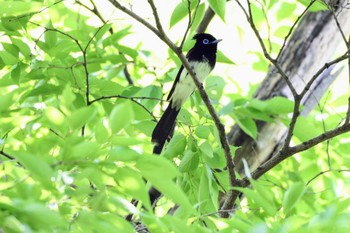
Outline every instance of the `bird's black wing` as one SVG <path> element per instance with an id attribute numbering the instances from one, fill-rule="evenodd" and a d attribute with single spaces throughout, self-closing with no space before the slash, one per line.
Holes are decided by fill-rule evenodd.
<path id="1" fill-rule="evenodd" d="M 167 98 L 168 102 L 169 101 L 175 90 L 176 86 L 180 79 L 181 75 L 183 71 L 187 72 L 186 68 L 184 71 L 184 67 L 182 64 L 178 72 L 172 87 Z M 194 48 L 190 49 L 186 56 L 186 57 L 189 62 L 191 59 L 192 54 L 191 56 L 192 52 L 193 54 L 193 49 Z"/>
<path id="2" fill-rule="evenodd" d="M 178 83 L 181 76 L 182 71 L 183 73 L 184 67 L 182 64 L 177 74 L 176 78 L 170 91 L 168 95 L 167 100 L 169 101 L 172 95 L 175 90 L 177 83 Z"/>

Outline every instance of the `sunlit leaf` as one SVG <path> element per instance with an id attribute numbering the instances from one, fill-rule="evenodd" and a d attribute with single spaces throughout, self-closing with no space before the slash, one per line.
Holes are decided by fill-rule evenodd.
<path id="1" fill-rule="evenodd" d="M 198 151 L 193 151 L 190 150 L 186 151 L 179 165 L 179 171 L 182 172 L 188 172 L 194 170 L 198 167 L 199 161 L 199 155 Z"/>
<path id="2" fill-rule="evenodd" d="M 170 28 L 172 27 L 184 18 L 189 14 L 189 7 L 191 12 L 194 9 L 198 3 L 198 0 L 192 0 L 190 1 L 181 1 L 174 9 L 170 18 Z M 190 3 L 190 5 L 187 4 Z"/>
<path id="3" fill-rule="evenodd" d="M 225 22 L 226 5 L 226 0 L 208 0 L 208 2 L 210 6 L 213 10 L 221 19 L 221 20 Z"/>
<path id="4" fill-rule="evenodd" d="M 246 118 L 241 118 L 235 117 L 235 119 L 237 123 L 244 132 L 254 139 L 257 137 L 257 129 L 256 124 L 253 119 L 245 117 Z"/>
<path id="5" fill-rule="evenodd" d="M 119 131 L 123 128 L 128 127 L 133 120 L 134 116 L 131 105 L 128 101 L 127 101 L 120 103 L 115 106 L 112 111 L 109 118 L 110 122 L 110 126 L 113 133 L 117 133 Z"/>
<path id="6" fill-rule="evenodd" d="M 184 135 L 180 134 L 175 134 L 173 138 L 170 141 L 166 148 L 165 153 L 164 151 L 164 156 L 168 158 L 172 158 L 178 156 L 178 155 L 183 153 L 185 149 L 186 145 L 186 138 Z"/>
<path id="7" fill-rule="evenodd" d="M 305 186 L 304 184 L 300 182 L 296 182 L 291 185 L 286 192 L 284 197 L 283 200 L 283 209 L 285 214 L 288 214 L 295 206 L 303 195 L 305 191 Z"/>

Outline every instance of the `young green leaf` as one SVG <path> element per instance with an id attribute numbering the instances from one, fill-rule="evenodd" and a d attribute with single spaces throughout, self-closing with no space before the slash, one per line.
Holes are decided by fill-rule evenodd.
<path id="1" fill-rule="evenodd" d="M 72 113 L 68 118 L 68 122 L 72 130 L 74 130 L 82 127 L 90 120 L 96 115 L 96 109 L 92 106 L 87 106 L 89 107 L 84 107 L 77 110 Z"/>
<path id="2" fill-rule="evenodd" d="M 197 169 L 199 162 L 199 155 L 198 151 L 195 151 L 187 150 L 184 155 L 184 156 L 181 161 L 179 165 L 179 171 L 184 173 L 185 172 L 189 172 L 194 170 Z"/>
<path id="3" fill-rule="evenodd" d="M 143 176 L 154 185 L 154 187 L 164 194 L 166 197 L 170 198 L 175 202 L 181 205 L 187 212 L 188 215 L 194 211 L 188 199 L 182 190 L 173 182 L 173 178 L 175 178 L 178 173 L 177 169 L 174 166 L 170 161 L 163 157 L 156 156 L 150 155 L 144 155 L 139 158 L 136 163 L 136 167 L 140 170 Z"/>
<path id="4" fill-rule="evenodd" d="M 197 6 L 198 2 L 198 0 L 193 0 L 189 1 L 182 1 L 177 5 L 173 11 L 170 19 L 170 23 L 169 27 L 171 28 L 172 27 L 179 22 L 186 16 L 189 14 L 189 9 L 188 9 L 189 7 L 191 11 L 192 10 Z M 190 6 L 188 6 L 188 3 L 190 3 Z"/>
<path id="5" fill-rule="evenodd" d="M 97 142 L 101 144 L 103 144 L 107 142 L 110 137 L 110 133 L 107 129 L 103 123 L 103 120 L 99 120 L 95 127 L 95 137 Z"/>
<path id="6" fill-rule="evenodd" d="M 142 201 L 143 205 L 149 209 L 151 209 L 151 205 L 148 194 L 148 190 L 147 189 L 144 181 L 142 178 L 141 174 L 132 169 L 127 167 L 123 167 L 123 168 L 118 169 L 116 173 L 114 174 L 114 178 L 117 184 L 118 184 L 118 188 L 121 192 L 126 194 L 132 197 Z"/>
<path id="7" fill-rule="evenodd" d="M 226 0 L 208 0 L 208 2 L 210 6 L 216 14 L 220 17 L 223 22 L 225 22 L 225 18 L 226 4 Z"/>
<path id="8" fill-rule="evenodd" d="M 185 149 L 187 140 L 185 136 L 181 134 L 175 134 L 168 144 L 164 153 L 164 157 L 169 158 L 173 158 L 183 153 Z"/>
<path id="9" fill-rule="evenodd" d="M 304 194 L 305 190 L 305 185 L 301 182 L 296 182 L 291 185 L 286 192 L 284 197 L 283 200 L 282 207 L 283 205 L 283 210 L 286 215 L 290 213 L 290 212 L 297 204 L 301 198 Z"/>
<path id="10" fill-rule="evenodd" d="M 245 117 L 246 118 L 241 118 L 234 116 L 234 118 L 237 123 L 244 132 L 254 139 L 257 137 L 257 127 L 255 121 L 253 119 Z"/>
<path id="11" fill-rule="evenodd" d="M 128 127 L 134 119 L 134 115 L 130 102 L 126 101 L 119 103 L 113 108 L 113 109 L 109 117 L 110 122 L 110 126 L 113 133 L 117 133 L 122 129 Z"/>
<path id="12" fill-rule="evenodd" d="M 206 126 L 200 125 L 197 128 L 196 126 L 195 133 L 199 138 L 207 139 L 209 136 L 210 132 L 210 128 Z"/>

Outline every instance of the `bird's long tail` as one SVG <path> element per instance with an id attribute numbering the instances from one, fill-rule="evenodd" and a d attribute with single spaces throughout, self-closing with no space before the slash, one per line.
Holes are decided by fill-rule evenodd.
<path id="1" fill-rule="evenodd" d="M 157 144 L 154 146 L 153 153 L 156 154 L 160 154 L 164 145 L 166 141 L 171 135 L 173 131 L 175 126 L 175 122 L 180 109 L 176 109 L 176 107 L 172 107 L 172 100 L 169 105 L 158 122 L 152 133 L 152 142 Z"/>

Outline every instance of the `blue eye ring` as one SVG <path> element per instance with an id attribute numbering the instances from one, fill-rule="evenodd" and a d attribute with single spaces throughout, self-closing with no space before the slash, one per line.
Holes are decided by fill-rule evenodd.
<path id="1" fill-rule="evenodd" d="M 203 39 L 203 44 L 209 44 L 209 40 L 207 39 Z"/>

